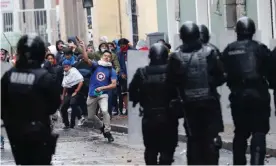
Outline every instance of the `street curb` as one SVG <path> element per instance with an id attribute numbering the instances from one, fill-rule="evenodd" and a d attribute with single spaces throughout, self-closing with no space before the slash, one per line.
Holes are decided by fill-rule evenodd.
<path id="1" fill-rule="evenodd" d="M 128 132 L 128 127 L 120 125 L 117 125 L 111 124 L 111 130 L 115 132 L 122 133 L 123 133 L 127 134 Z M 230 151 L 233 151 L 232 147 L 233 143 L 231 142 L 226 141 L 222 141 L 223 143 L 222 148 Z M 276 149 L 268 148 L 267 146 L 266 150 L 267 152 L 266 154 L 271 156 L 272 157 L 276 157 Z M 187 138 L 186 135 L 180 134 L 178 136 L 178 140 L 182 142 L 187 142 Z M 247 152 L 248 154 L 250 153 L 250 149 L 248 146 Z"/>

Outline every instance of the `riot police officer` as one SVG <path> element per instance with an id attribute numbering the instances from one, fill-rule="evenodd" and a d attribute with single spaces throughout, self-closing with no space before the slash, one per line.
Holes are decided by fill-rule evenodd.
<path id="1" fill-rule="evenodd" d="M 203 44 L 208 46 L 212 48 L 219 53 L 220 53 L 219 49 L 214 45 L 210 43 L 209 44 L 210 36 L 209 30 L 206 25 L 202 24 L 200 25 L 199 26 L 200 36 L 200 40 Z"/>
<path id="2" fill-rule="evenodd" d="M 15 161 L 17 165 L 50 165 L 52 156 L 55 152 L 56 141 L 58 136 L 51 131 L 49 116 L 55 113 L 60 104 L 59 85 L 56 80 L 56 75 L 48 73 L 46 69 L 41 69 L 41 64 L 43 63 L 46 49 L 45 44 L 39 36 L 31 35 L 24 35 L 19 39 L 17 46 L 17 59 L 16 66 L 7 71 L 1 79 L 2 99 L 2 109 L 1 114 L 11 146 Z"/>
<path id="3" fill-rule="evenodd" d="M 211 43 L 209 43 L 210 39 L 210 35 L 209 30 L 206 25 L 202 24 L 200 25 L 199 26 L 200 36 L 200 40 L 202 43 L 204 45 L 208 47 L 209 47 L 215 51 L 216 51 L 217 56 L 219 56 L 220 58 L 221 54 L 220 51 L 216 46 Z M 222 120 L 221 122 L 218 121 L 218 126 L 220 126 L 221 127 L 219 131 L 222 132 L 224 131 L 224 128 Z M 217 143 L 220 147 L 222 145 L 219 145 L 219 144 L 223 143 L 221 141 L 221 137 L 218 135 L 216 139 L 216 141 L 219 141 L 215 143 Z M 220 106 L 220 110 L 217 115 L 220 116 L 216 119 L 218 120 L 220 120 L 224 119 L 222 117 L 221 108 Z M 218 62 L 220 65 L 221 70 L 223 67 L 221 61 L 218 61 Z M 220 97 L 221 96 L 217 91 L 217 95 Z"/>
<path id="4" fill-rule="evenodd" d="M 130 101 L 133 101 L 133 106 L 139 103 L 141 107 L 140 110 L 143 116 L 142 123 L 142 127 L 143 137 L 145 148 L 144 158 L 147 165 L 171 165 L 173 161 L 173 156 L 177 145 L 178 137 L 178 120 L 176 116 L 168 110 L 168 106 L 166 93 L 166 73 L 168 57 L 168 50 L 166 46 L 160 43 L 155 43 L 150 49 L 149 55 L 150 61 L 149 65 L 143 68 L 138 68 L 129 86 L 129 93 Z M 157 157 L 160 153 L 159 163 Z"/>
<path id="5" fill-rule="evenodd" d="M 219 64 L 219 54 L 211 48 L 203 45 L 200 41 L 200 36 L 199 27 L 194 23 L 190 21 L 186 21 L 180 28 L 180 37 L 183 43 L 178 52 L 173 53 L 169 61 L 168 68 L 167 79 L 168 87 L 174 86 L 178 94 L 184 102 L 184 118 L 185 122 L 184 125 L 188 137 L 187 146 L 187 155 L 188 165 L 214 165 L 218 164 L 218 156 L 220 145 L 217 145 L 216 137 L 221 130 L 222 122 L 219 97 L 216 91 L 217 86 L 222 85 L 224 80 L 223 70 Z M 176 91 L 169 91 L 168 95 L 173 96 Z"/>
<path id="6" fill-rule="evenodd" d="M 256 30 L 254 21 L 247 17 L 242 17 L 237 22 L 236 27 L 237 41 L 229 44 L 225 49 L 221 58 L 224 66 L 227 77 L 227 85 L 231 91 L 229 98 L 231 105 L 231 109 L 233 120 L 235 127 L 233 143 L 233 165 L 246 165 L 246 157 L 245 155 L 247 147 L 247 139 L 252 136 L 250 149 L 251 153 L 251 159 L 250 161 L 251 165 L 264 165 L 264 160 L 266 152 L 266 135 L 269 131 L 270 103 L 270 95 L 268 89 L 268 85 L 267 81 L 270 81 L 268 76 L 272 75 L 269 70 L 269 59 L 270 51 L 265 45 L 252 39 Z"/>

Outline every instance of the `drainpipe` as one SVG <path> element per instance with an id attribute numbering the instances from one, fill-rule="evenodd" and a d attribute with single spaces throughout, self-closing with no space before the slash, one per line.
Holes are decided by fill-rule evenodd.
<path id="1" fill-rule="evenodd" d="M 122 38 L 122 26 L 121 13 L 121 1 L 119 0 L 117 0 L 118 4 L 117 2 L 118 6 L 118 10 L 119 22 L 119 26 L 120 38 Z"/>

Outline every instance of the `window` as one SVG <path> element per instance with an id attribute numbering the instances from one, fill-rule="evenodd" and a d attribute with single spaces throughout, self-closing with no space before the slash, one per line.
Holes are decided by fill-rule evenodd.
<path id="1" fill-rule="evenodd" d="M 3 28 L 4 32 L 12 32 L 13 30 L 13 13 L 3 13 Z"/>
<path id="2" fill-rule="evenodd" d="M 44 7 L 44 0 L 34 0 L 34 9 L 43 9 Z M 49 1 L 50 0 L 48 0 L 48 1 Z"/>
<path id="3" fill-rule="evenodd" d="M 235 26 L 237 21 L 240 17 L 246 16 L 246 0 L 226 0 L 225 7 L 226 26 L 226 28 L 230 29 L 234 29 Z"/>
<path id="4" fill-rule="evenodd" d="M 225 3 L 226 1 L 225 6 L 225 13 L 226 21 L 226 25 L 225 25 L 227 29 L 234 29 L 235 26 L 237 21 L 237 12 L 236 8 L 237 10 L 236 0 L 226 0 Z"/>
<path id="5" fill-rule="evenodd" d="M 131 7 L 132 19 L 132 23 L 133 39 L 133 46 L 135 47 L 138 41 L 139 41 L 138 30 L 138 24 L 137 13 L 137 9 L 136 0 L 131 0 Z"/>

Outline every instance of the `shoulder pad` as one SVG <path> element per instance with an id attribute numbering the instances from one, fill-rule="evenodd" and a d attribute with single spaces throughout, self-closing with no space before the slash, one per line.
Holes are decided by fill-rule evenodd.
<path id="1" fill-rule="evenodd" d="M 179 60 L 181 55 L 181 51 L 180 50 L 177 52 L 172 52 L 170 55 L 170 59 L 172 59 Z"/>

